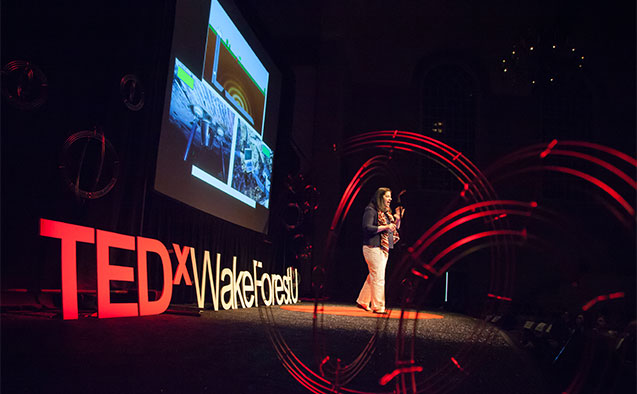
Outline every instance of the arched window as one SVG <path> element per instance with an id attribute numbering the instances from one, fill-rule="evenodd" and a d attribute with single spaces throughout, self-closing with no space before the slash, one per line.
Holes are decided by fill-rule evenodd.
<path id="1" fill-rule="evenodd" d="M 421 100 L 421 130 L 424 135 L 437 139 L 453 147 L 472 160 L 475 152 L 476 96 L 476 84 L 473 77 L 460 66 L 448 64 L 435 67 L 427 73 L 422 81 Z M 421 187 L 430 190 L 443 190 L 456 191 L 459 186 L 446 169 L 431 160 L 424 159 L 421 164 Z"/>

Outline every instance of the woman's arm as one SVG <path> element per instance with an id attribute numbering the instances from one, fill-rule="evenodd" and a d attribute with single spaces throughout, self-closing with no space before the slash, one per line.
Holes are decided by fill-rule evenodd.
<path id="1" fill-rule="evenodd" d="M 364 211 L 362 223 L 363 230 L 368 234 L 376 234 L 378 231 L 378 226 L 374 225 L 374 210 L 369 208 L 370 207 L 366 207 Z"/>
<path id="2" fill-rule="evenodd" d="M 402 218 L 404 214 L 405 210 L 404 207 L 400 206 L 398 206 L 397 208 L 396 206 L 395 212 L 393 216 L 395 220 L 396 228 L 399 229 L 401 224 Z"/>
<path id="3" fill-rule="evenodd" d="M 364 212 L 363 219 L 363 229 L 369 234 L 373 234 L 380 233 L 386 231 L 394 231 L 395 227 L 395 224 L 376 226 L 378 225 L 374 225 L 374 220 L 377 216 L 377 212 L 371 207 L 367 207 Z"/>

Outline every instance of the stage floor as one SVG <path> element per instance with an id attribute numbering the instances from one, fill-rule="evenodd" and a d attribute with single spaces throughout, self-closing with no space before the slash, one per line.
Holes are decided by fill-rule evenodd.
<path id="1" fill-rule="evenodd" d="M 414 367 L 423 368 L 415 373 L 417 389 L 423 392 L 491 393 L 547 393 L 541 374 L 524 352 L 518 351 L 505 334 L 496 328 L 469 317 L 438 311 L 410 315 L 400 320 L 400 310 L 394 310 L 390 316 L 375 315 L 350 305 L 324 304 L 315 322 L 313 303 L 300 303 L 294 306 L 216 311 L 206 310 L 195 316 L 166 313 L 158 316 L 105 319 L 89 317 L 65 321 L 47 314 L 2 313 L 2 393 L 305 393 L 310 392 L 285 369 L 282 359 L 292 368 L 298 367 L 308 379 L 320 381 L 312 372 L 303 370 L 302 363 L 317 373 L 321 359 L 326 370 L 340 358 L 342 367 L 352 362 L 363 353 L 369 356 L 357 374 L 351 375 L 345 388 L 367 392 L 392 392 L 395 388 L 395 379 L 383 386 L 378 382 L 396 369 L 396 340 L 399 336 L 414 347 Z M 371 341 L 371 352 L 363 352 Z"/>

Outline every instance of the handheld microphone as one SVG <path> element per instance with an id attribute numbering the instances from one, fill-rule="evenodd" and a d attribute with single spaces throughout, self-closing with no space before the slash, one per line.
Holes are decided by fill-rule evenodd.
<path id="1" fill-rule="evenodd" d="M 401 197 L 406 193 L 406 189 L 404 189 L 398 194 L 397 201 L 397 206 L 396 208 L 402 208 L 399 210 L 400 214 L 401 219 L 402 217 L 402 213 L 404 209 L 403 205 L 401 201 Z"/>

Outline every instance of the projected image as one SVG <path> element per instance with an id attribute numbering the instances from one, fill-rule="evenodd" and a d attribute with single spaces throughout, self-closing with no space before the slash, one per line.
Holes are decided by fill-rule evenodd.
<path id="1" fill-rule="evenodd" d="M 262 135 L 269 74 L 240 34 L 221 6 L 214 0 L 211 5 L 210 19 L 208 27 L 206 49 L 204 62 L 203 79 L 207 81 L 218 90 L 237 110 L 253 128 Z"/>
<path id="2" fill-rule="evenodd" d="M 256 130 L 261 130 L 265 99 L 265 95 L 251 79 L 249 74 L 245 73 L 241 64 L 228 48 L 225 45 L 220 47 L 219 56 L 219 65 L 217 75 L 217 80 L 224 88 L 226 97 L 232 102 L 238 106 Z"/>
<path id="3" fill-rule="evenodd" d="M 195 166 L 225 183 L 228 181 L 230 154 L 235 114 L 210 86 L 203 83 L 192 74 L 179 60 L 175 59 L 174 74 L 170 107 L 170 121 L 182 133 L 185 138 L 183 149 L 183 160 Z"/>
<path id="4" fill-rule="evenodd" d="M 154 181 L 154 187 L 157 192 L 221 219 L 258 232 L 267 233 L 270 225 L 269 203 L 274 153 L 276 142 L 281 86 L 281 74 L 231 0 L 176 0 L 175 5 L 175 20 L 166 87 Z"/>
<path id="5" fill-rule="evenodd" d="M 270 187 L 270 182 L 272 170 L 272 152 L 266 144 L 261 140 L 259 135 L 244 122 L 240 120 L 238 125 L 234 158 L 232 182 L 231 186 L 243 194 L 251 198 L 261 205 L 267 208 L 269 203 Z"/>

